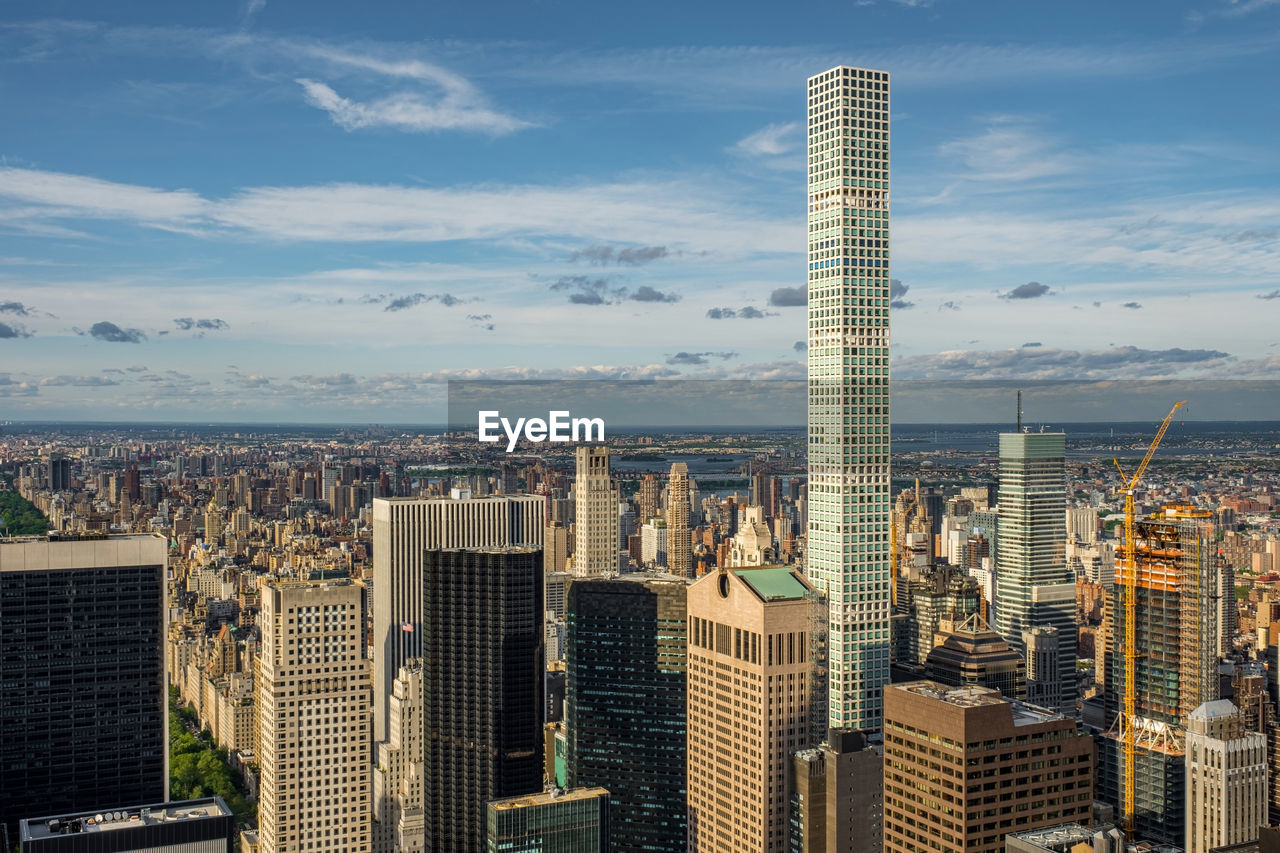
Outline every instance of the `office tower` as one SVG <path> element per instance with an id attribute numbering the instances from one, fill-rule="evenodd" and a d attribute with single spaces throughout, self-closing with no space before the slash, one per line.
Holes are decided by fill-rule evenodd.
<path id="1" fill-rule="evenodd" d="M 428 549 L 515 547 L 541 547 L 544 533 L 543 497 L 528 495 L 481 498 L 461 497 L 453 498 L 404 498 L 380 499 L 373 501 L 373 639 L 374 741 L 385 740 L 391 685 L 401 665 L 410 658 L 423 656 L 422 623 L 423 554 Z"/>
<path id="2" fill-rule="evenodd" d="M 238 848 L 235 817 L 220 797 L 93 811 L 82 811 L 21 821 L 18 838 L 21 853 L 162 853 L 166 851 L 189 851 L 193 853 L 231 853 Z"/>
<path id="3" fill-rule="evenodd" d="M 1003 850 L 1005 834 L 1073 822 L 1091 822 L 1093 791 L 1093 744 L 1090 736 L 1078 734 L 1073 718 L 1002 698 L 998 691 L 975 687 L 950 687 L 934 682 L 924 681 L 888 686 L 885 703 L 884 848 L 887 853 L 910 853 L 929 848 L 947 853 L 992 853 Z"/>
<path id="4" fill-rule="evenodd" d="M 882 849 L 883 819 L 883 758 L 881 750 L 868 744 L 864 735 L 856 730 L 831 730 L 823 745 L 794 753 L 792 765 L 793 788 L 791 803 L 791 853 L 879 853 Z"/>
<path id="5" fill-rule="evenodd" d="M 1073 507 L 1067 509 L 1065 519 L 1067 539 L 1086 544 L 1090 544 L 1098 541 L 1098 514 L 1096 509 L 1089 507 Z"/>
<path id="6" fill-rule="evenodd" d="M 936 643 L 940 641 L 939 632 L 946 624 L 958 625 L 979 612 L 982 599 L 980 585 L 976 578 L 951 567 L 939 567 L 928 571 L 924 576 L 907 584 L 899 583 L 899 607 L 905 608 L 907 619 L 896 621 L 898 659 L 915 664 L 923 664 Z"/>
<path id="7" fill-rule="evenodd" d="M 543 539 L 544 557 L 544 574 L 565 572 L 570 552 L 568 530 L 562 522 L 552 521 L 545 526 Z"/>
<path id="8" fill-rule="evenodd" d="M 979 614 L 974 614 L 964 623 L 948 634 L 945 640 L 928 654 L 925 663 L 930 679 L 949 686 L 975 686 L 997 690 L 1007 699 L 1025 700 L 1028 691 L 1024 672 L 1025 662 L 1023 657 L 986 624 Z"/>
<path id="9" fill-rule="evenodd" d="M 795 751 L 808 745 L 813 667 L 811 643 L 818 618 L 816 591 L 795 571 L 786 567 L 732 570 L 722 569 L 698 579 L 688 588 L 688 804 L 690 853 L 774 853 L 789 850 L 790 758 Z"/>
<path id="10" fill-rule="evenodd" d="M 561 620 L 565 619 L 566 611 L 567 589 L 572 576 L 569 573 L 562 571 L 548 573 L 544 574 L 544 604 L 547 612 L 554 615 L 554 619 Z M 544 558 L 544 567 L 546 562 Z"/>
<path id="11" fill-rule="evenodd" d="M 69 491 L 71 487 L 71 461 L 63 457 L 52 457 L 47 464 L 47 477 L 50 491 L 56 492 Z"/>
<path id="12" fill-rule="evenodd" d="M 692 577 L 692 544 L 689 520 L 690 503 L 688 469 L 685 463 L 680 462 L 672 464 L 668 484 L 667 513 L 667 563 L 670 573 L 680 577 Z"/>
<path id="13" fill-rule="evenodd" d="M 258 761 L 260 766 L 259 835 L 264 853 L 326 850 L 356 852 L 370 850 L 370 688 L 363 621 L 363 585 L 346 579 L 311 582 L 273 579 L 261 587 L 262 644 L 255 683 L 259 725 Z"/>
<path id="14" fill-rule="evenodd" d="M 1223 656 L 1231 654 L 1234 649 L 1234 638 L 1238 629 L 1238 618 L 1235 588 L 1235 572 L 1229 561 L 1222 559 L 1218 561 L 1219 574 L 1217 591 L 1218 601 L 1218 625 L 1217 632 L 1218 636 L 1219 654 Z"/>
<path id="15" fill-rule="evenodd" d="M 573 565 L 572 572 L 576 577 L 593 577 L 617 572 L 619 545 L 618 520 L 619 489 L 610 474 L 608 447 L 583 445 L 576 448 L 576 470 L 573 492 L 575 508 Z"/>
<path id="16" fill-rule="evenodd" d="M 641 481 L 637 497 L 637 502 L 639 508 L 637 522 L 642 525 L 651 519 L 659 516 L 660 510 L 660 490 L 656 478 L 653 474 L 645 474 Z"/>
<path id="17" fill-rule="evenodd" d="M 664 519 L 655 518 L 643 526 L 640 531 L 641 543 L 641 553 L 640 564 L 644 567 L 655 567 L 664 569 L 668 566 L 669 550 L 669 543 L 667 523 Z"/>
<path id="18" fill-rule="evenodd" d="M 87 536 L 0 541 L 0 697 L 0 835 L 16 841 L 18 820 L 42 815 L 115 808 L 122 804 L 166 801 L 168 792 L 166 686 L 164 669 L 167 542 L 161 537 L 147 535 Z"/>
<path id="19" fill-rule="evenodd" d="M 579 579 L 570 584 L 568 604 L 565 715 L 566 742 L 565 782 L 568 787 L 597 786 L 608 789 L 611 798 L 610 843 L 613 851 L 662 851 L 683 849 L 686 839 L 686 770 L 687 580 L 670 575 L 634 572 L 614 579 Z"/>
<path id="20" fill-rule="evenodd" d="M 537 548 L 427 550 L 423 570 L 423 646 L 426 732 L 425 850 L 431 853 L 473 853 L 485 845 L 485 805 L 491 800 L 532 793 L 542 789 L 543 647 L 543 597 L 542 554 Z"/>
<path id="21" fill-rule="evenodd" d="M 1027 700 L 1032 704 L 1050 708 L 1060 708 L 1062 704 L 1061 674 L 1059 670 L 1060 657 L 1060 630 L 1051 626 L 1038 626 L 1023 631 L 1023 646 L 1025 650 Z"/>
<path id="22" fill-rule="evenodd" d="M 832 728 L 880 729 L 883 686 L 889 682 L 889 344 L 889 75 L 885 72 L 840 66 L 808 79 L 808 460 L 807 579 L 828 598 L 830 609 L 829 723 Z"/>
<path id="23" fill-rule="evenodd" d="M 1025 653 L 1023 631 L 1044 624 L 1058 629 L 1058 679 L 1061 686 L 1058 709 L 1074 715 L 1077 696 L 1076 656 L 1075 579 L 1066 564 L 1065 483 L 1065 435 L 1061 433 L 1018 433 L 999 435 L 999 469 L 1000 475 L 996 585 L 996 628 L 1013 648 Z"/>
<path id="24" fill-rule="evenodd" d="M 1100 799 L 1115 805 L 1118 817 L 1133 812 L 1140 837 L 1179 845 L 1184 834 L 1185 790 L 1183 733 L 1189 714 L 1203 703 L 1218 699 L 1216 603 L 1217 559 L 1210 513 L 1185 507 L 1167 507 L 1160 512 L 1135 522 L 1135 657 L 1133 671 L 1135 752 L 1133 808 L 1125 800 L 1124 737 L 1125 692 L 1127 688 L 1125 601 L 1128 568 L 1120 559 L 1109 612 L 1110 653 L 1106 656 L 1104 706 L 1108 731 L 1099 741 Z"/>
<path id="25" fill-rule="evenodd" d="M 372 853 L 421 853 L 424 849 L 424 789 L 425 779 L 423 663 L 421 659 L 411 659 L 401 666 L 394 682 L 389 705 L 388 740 L 376 744 L 376 759 L 373 774 L 373 818 L 371 842 Z"/>
<path id="26" fill-rule="evenodd" d="M 1267 824 L 1267 773 L 1266 738 L 1263 734 L 1245 730 L 1239 710 L 1229 700 L 1215 700 L 1201 705 L 1188 716 L 1186 738 L 1186 810 L 1185 849 L 1188 853 L 1207 853 L 1216 848 L 1230 847 L 1258 840 L 1259 828 Z"/>
<path id="27" fill-rule="evenodd" d="M 611 846 L 609 820 L 610 791 L 597 787 L 563 791 L 555 789 L 545 792 L 491 801 L 487 806 L 485 853 L 603 853 L 618 848 Z"/>

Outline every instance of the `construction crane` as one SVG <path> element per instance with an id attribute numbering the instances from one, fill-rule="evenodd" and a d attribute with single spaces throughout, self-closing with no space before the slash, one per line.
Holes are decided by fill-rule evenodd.
<path id="1" fill-rule="evenodd" d="M 1136 613 L 1137 579 L 1134 493 L 1147 467 L 1179 408 L 1188 401 L 1176 402 L 1164 419 L 1141 462 L 1131 477 L 1126 477 L 1117 459 L 1112 459 L 1121 476 L 1121 487 L 1125 492 L 1123 564 L 1125 572 L 1125 662 L 1123 737 L 1124 771 L 1124 823 L 1126 831 L 1131 834 L 1135 827 L 1135 800 L 1136 778 L 1135 756 L 1136 720 Z"/>

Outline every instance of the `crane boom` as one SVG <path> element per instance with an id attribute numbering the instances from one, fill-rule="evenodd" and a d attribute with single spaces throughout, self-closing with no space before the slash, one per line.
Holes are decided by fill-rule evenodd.
<path id="1" fill-rule="evenodd" d="M 1124 568 L 1125 650 L 1124 715 L 1122 722 L 1124 762 L 1124 826 L 1131 836 L 1135 828 L 1136 752 L 1136 721 L 1136 610 L 1137 582 L 1134 492 L 1179 408 L 1185 404 L 1185 400 L 1176 403 L 1164 419 L 1132 478 L 1126 478 L 1117 460 L 1112 459 L 1120 473 L 1125 496 L 1125 533 L 1122 564 Z"/>

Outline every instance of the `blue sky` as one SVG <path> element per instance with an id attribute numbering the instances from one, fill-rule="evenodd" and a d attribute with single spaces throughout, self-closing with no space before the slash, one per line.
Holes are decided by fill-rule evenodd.
<path id="1" fill-rule="evenodd" d="M 245 1 L 196 3 L 0 2 L 0 418 L 434 421 L 448 378 L 664 377 L 803 378 L 805 77 L 844 62 L 892 73 L 892 274 L 900 282 L 892 329 L 895 378 L 1274 378 L 1280 374 L 1280 94 L 1280 0 L 1043 3 L 882 0 L 825 4 L 615 4 L 552 2 L 425 4 Z"/>

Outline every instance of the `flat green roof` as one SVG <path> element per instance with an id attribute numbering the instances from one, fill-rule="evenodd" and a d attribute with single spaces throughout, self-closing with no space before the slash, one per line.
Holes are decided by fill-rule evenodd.
<path id="1" fill-rule="evenodd" d="M 791 569 L 784 567 L 738 570 L 733 573 L 746 582 L 766 601 L 806 598 L 810 591 L 793 573 Z"/>

